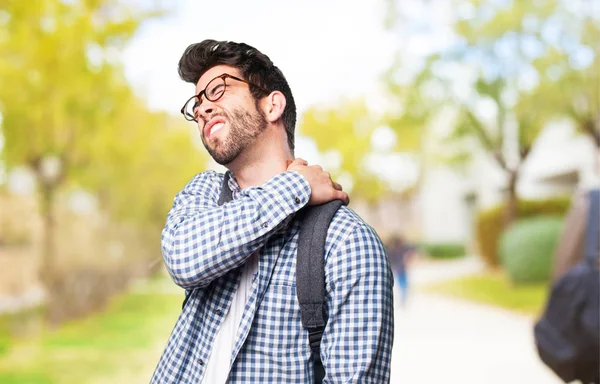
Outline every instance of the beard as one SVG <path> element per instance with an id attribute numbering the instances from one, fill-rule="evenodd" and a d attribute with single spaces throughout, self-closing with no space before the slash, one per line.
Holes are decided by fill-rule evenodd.
<path id="1" fill-rule="evenodd" d="M 214 114 L 210 117 L 218 116 L 225 117 L 229 123 L 229 132 L 222 138 L 215 139 L 212 148 L 203 135 L 201 137 L 203 144 L 213 159 L 219 164 L 224 166 L 230 163 L 234 160 L 247 148 L 253 143 L 256 138 L 267 128 L 268 122 L 258 109 L 256 105 L 254 113 L 241 109 L 234 109 L 231 113 L 224 111 Z"/>

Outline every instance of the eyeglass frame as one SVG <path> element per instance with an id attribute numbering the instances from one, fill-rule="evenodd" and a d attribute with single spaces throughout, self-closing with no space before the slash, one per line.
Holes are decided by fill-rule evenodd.
<path id="1" fill-rule="evenodd" d="M 224 95 L 227 90 L 228 83 L 227 85 L 226 79 L 229 78 L 239 81 L 258 88 L 263 91 L 268 93 L 268 91 L 262 87 L 250 82 L 235 76 L 231 75 L 227 73 L 224 73 L 215 77 L 208 82 L 204 89 L 200 91 L 197 95 L 191 96 L 184 104 L 180 111 L 184 117 L 188 121 L 192 121 L 197 123 L 198 121 L 195 116 L 188 120 L 188 114 L 185 113 L 185 107 L 192 99 L 196 98 L 200 101 L 202 96 L 208 100 L 212 102 L 216 102 Z M 210 84 L 218 78 L 221 78 L 225 87 L 222 93 L 216 98 L 212 101 L 206 94 L 206 90 Z M 198 105 L 198 108 L 201 104 L 201 101 Z"/>

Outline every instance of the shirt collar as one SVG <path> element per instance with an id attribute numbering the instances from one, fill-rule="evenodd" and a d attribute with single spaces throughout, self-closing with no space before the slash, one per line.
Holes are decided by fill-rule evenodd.
<path id="1" fill-rule="evenodd" d="M 232 198 L 235 199 L 237 194 L 241 191 L 241 189 L 235 178 L 233 174 L 229 169 L 226 173 L 229 175 L 228 184 L 229 187 L 232 193 Z"/>

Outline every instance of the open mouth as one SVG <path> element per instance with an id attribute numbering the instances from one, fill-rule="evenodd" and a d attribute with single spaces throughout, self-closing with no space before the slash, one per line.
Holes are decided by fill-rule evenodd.
<path id="1" fill-rule="evenodd" d="M 224 118 L 220 117 L 216 117 L 212 119 L 206 124 L 206 125 L 204 129 L 204 133 L 207 138 L 209 138 L 224 127 L 226 121 Z"/>
<path id="2" fill-rule="evenodd" d="M 211 136 L 222 128 L 224 127 L 225 123 L 216 123 L 211 127 L 209 132 L 209 136 Z"/>

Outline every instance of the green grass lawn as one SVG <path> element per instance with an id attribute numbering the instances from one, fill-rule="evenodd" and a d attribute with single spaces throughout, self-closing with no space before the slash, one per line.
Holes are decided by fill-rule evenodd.
<path id="1" fill-rule="evenodd" d="M 490 273 L 464 277 L 454 280 L 431 285 L 424 287 L 423 290 L 427 292 L 438 293 L 466 299 L 497 306 L 524 314 L 534 316 L 540 314 L 543 309 L 548 292 L 548 284 L 540 284 L 521 286 L 516 286 L 512 285 L 507 276 L 502 273 Z"/>
<path id="2" fill-rule="evenodd" d="M 7 350 L 0 357 L 0 384 L 58 383 L 62 384 L 103 383 L 148 383 L 154 368 L 180 311 L 182 294 L 172 293 L 158 293 L 149 289 L 147 293 L 126 293 L 112 300 L 105 310 L 89 317 L 66 324 L 54 332 L 47 332 L 31 340 L 22 340 L 11 342 Z"/>

